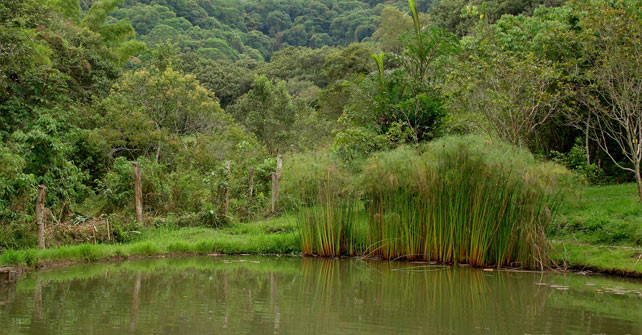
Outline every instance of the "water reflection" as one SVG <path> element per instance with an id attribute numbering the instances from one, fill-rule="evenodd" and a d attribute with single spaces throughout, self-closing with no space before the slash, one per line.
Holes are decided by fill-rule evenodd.
<path id="1" fill-rule="evenodd" d="M 15 287 L 0 289 L 0 322 L 4 328 L 2 333 L 70 334 L 175 333 L 190 334 L 213 333 L 246 334 L 369 334 L 373 333 L 476 334 L 642 334 L 642 282 L 603 277 L 586 277 L 529 273 L 485 272 L 478 269 L 442 267 L 416 263 L 367 262 L 351 259 L 249 257 L 204 257 L 143 260 L 111 264 L 92 264 L 30 274 Z"/>
<path id="2" fill-rule="evenodd" d="M 138 272 L 135 277 L 132 304 L 131 311 L 130 332 L 133 333 L 135 332 L 138 319 L 140 300 L 141 274 L 142 273 Z"/>

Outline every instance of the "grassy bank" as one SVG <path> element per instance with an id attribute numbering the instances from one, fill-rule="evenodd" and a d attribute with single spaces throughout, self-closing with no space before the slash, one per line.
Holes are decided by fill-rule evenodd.
<path id="1" fill-rule="evenodd" d="M 576 194 L 566 196 L 549 235 L 553 245 L 552 257 L 560 265 L 575 269 L 584 269 L 642 277 L 642 247 L 637 237 L 642 227 L 642 206 L 635 200 L 635 184 L 608 186 L 591 186 Z M 186 228 L 175 230 L 151 229 L 143 232 L 135 242 L 124 244 L 86 244 L 53 248 L 42 251 L 30 249 L 0 253 L 0 265 L 35 265 L 53 261 L 91 261 L 118 256 L 151 255 L 174 253 L 198 254 L 217 253 L 302 253 L 298 228 L 294 215 L 250 223 L 239 223 L 223 229 L 203 228 Z M 360 217 L 360 221 L 368 220 Z"/>
<path id="2" fill-rule="evenodd" d="M 599 186 L 587 187 L 577 194 L 569 194 L 565 199 L 549 235 L 555 248 L 554 257 L 557 262 L 572 268 L 624 274 L 642 276 L 642 209 L 642 205 L 637 201 L 634 183 L 621 185 Z"/>
<path id="3" fill-rule="evenodd" d="M 124 257 L 136 255 L 152 255 L 178 253 L 182 254 L 235 253 L 251 253 L 255 254 L 264 253 L 277 254 L 296 253 L 300 252 L 300 244 L 297 230 L 293 218 L 285 217 L 244 224 L 235 224 L 228 228 L 215 229 L 211 228 L 185 228 L 176 230 L 150 229 L 142 232 L 141 236 L 134 242 L 125 244 L 85 244 L 69 246 L 64 246 L 43 250 L 30 249 L 18 250 L 9 250 L 0 255 L 0 266 L 7 265 L 21 265 L 34 266 L 52 261 L 91 261 L 115 257 Z"/>

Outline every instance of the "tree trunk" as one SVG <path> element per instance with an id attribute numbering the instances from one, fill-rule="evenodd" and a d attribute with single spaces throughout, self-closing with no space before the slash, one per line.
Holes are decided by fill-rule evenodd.
<path id="1" fill-rule="evenodd" d="M 143 210 L 142 191 L 141 174 L 140 167 L 138 162 L 133 162 L 133 171 L 134 191 L 135 208 L 137 221 L 141 224 L 143 224 Z"/>
<path id="2" fill-rule="evenodd" d="M 44 250 L 45 248 L 45 239 L 44 234 L 46 217 L 45 216 L 45 210 L 44 206 L 46 197 L 46 187 L 43 185 L 39 185 L 35 211 L 36 220 L 37 228 L 37 240 L 39 249 Z"/>
<path id="3" fill-rule="evenodd" d="M 228 217 L 229 206 L 229 202 L 230 176 L 231 164 L 230 160 L 225 162 L 226 174 L 226 181 L 224 193 L 224 215 Z"/>
<path id="4" fill-rule="evenodd" d="M 638 185 L 638 201 L 641 202 L 642 202 L 642 176 L 640 176 L 640 163 L 637 163 L 635 167 L 635 181 Z"/>

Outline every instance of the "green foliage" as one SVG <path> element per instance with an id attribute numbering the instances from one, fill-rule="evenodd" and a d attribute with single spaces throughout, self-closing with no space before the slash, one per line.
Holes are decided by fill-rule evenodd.
<path id="1" fill-rule="evenodd" d="M 488 20 L 492 23 L 499 19 L 506 14 L 513 15 L 526 14 L 530 14 L 536 9 L 541 6 L 559 6 L 564 4 L 565 0 L 537 0 L 533 1 L 511 0 L 497 0 L 487 1 L 475 0 L 471 1 L 465 0 L 439 0 L 434 6 L 429 15 L 431 20 L 440 26 L 460 36 L 466 35 L 472 31 L 475 25 L 478 20 Z"/>
<path id="2" fill-rule="evenodd" d="M 283 82 L 274 83 L 264 76 L 260 76 L 255 79 L 251 90 L 245 95 L 240 98 L 237 104 L 231 107 L 232 114 L 251 131 L 256 134 L 261 141 L 266 144 L 268 152 L 272 153 L 283 151 L 290 143 L 293 137 L 290 132 L 291 128 L 295 121 L 295 106 L 291 98 L 287 92 Z"/>
<path id="3" fill-rule="evenodd" d="M 367 157 L 374 152 L 392 147 L 400 139 L 395 137 L 391 134 L 385 134 L 381 135 L 366 128 L 362 127 L 351 127 L 342 132 L 338 133 L 334 140 L 332 147 L 332 152 L 345 162 L 353 162 Z M 400 138 L 403 143 L 408 136 L 404 136 Z"/>
<path id="4" fill-rule="evenodd" d="M 553 161 L 564 165 L 571 170 L 576 172 L 582 176 L 585 177 L 588 182 L 595 184 L 603 181 L 604 173 L 596 164 L 588 162 L 586 147 L 581 138 L 577 138 L 575 144 L 567 154 L 552 150 L 551 152 Z"/>
<path id="5" fill-rule="evenodd" d="M 156 2 L 146 2 L 126 1 L 124 5 L 113 13 L 113 17 L 131 22 L 140 39 L 152 45 L 163 43 L 168 40 L 178 43 L 182 52 L 194 52 L 209 60 L 220 59 L 234 60 L 246 59 L 269 60 L 275 52 L 290 46 L 304 46 L 318 48 L 325 46 L 344 45 L 369 39 L 375 31 L 379 16 L 383 7 L 397 4 L 380 4 L 384 1 L 318 1 L 311 4 L 301 0 L 276 1 L 268 3 L 255 0 L 242 3 L 223 1 L 199 1 L 189 0 L 178 2 L 170 1 Z M 117 0 L 105 1 L 101 8 L 117 3 Z M 94 21 L 99 21 L 101 11 L 95 10 L 91 17 L 98 17 Z M 421 9 L 428 10 L 428 4 L 422 4 Z"/>
<path id="6" fill-rule="evenodd" d="M 374 156 L 365 166 L 361 184 L 365 189 L 368 202 L 371 241 L 378 243 L 375 253 L 387 258 L 405 257 L 414 258 L 419 256 L 442 262 L 467 263 L 478 266 L 493 264 L 499 266 L 516 262 L 525 267 L 540 267 L 548 263 L 548 246 L 545 234 L 556 210 L 555 190 L 567 172 L 562 168 L 536 162 L 532 155 L 501 143 L 468 136 L 459 138 L 449 137 L 433 142 L 420 150 L 424 152 L 419 155 L 407 148 Z"/>
<path id="7" fill-rule="evenodd" d="M 330 189 L 327 181 L 322 187 L 323 189 L 316 200 L 318 205 L 299 209 L 297 221 L 301 240 L 301 248 L 303 255 L 316 255 L 328 257 L 337 257 L 343 255 L 355 256 L 363 247 L 359 242 L 364 240 L 357 237 L 359 218 L 359 204 L 354 200 L 342 199 Z"/>
<path id="8" fill-rule="evenodd" d="M 87 195 L 88 191 L 85 184 L 86 174 L 82 171 L 69 160 L 69 148 L 66 144 L 65 137 L 61 132 L 67 130 L 64 124 L 49 115 L 42 115 L 28 133 L 18 131 L 13 134 L 12 139 L 16 146 L 17 151 L 22 155 L 26 164 L 25 172 L 34 176 L 37 183 L 45 185 L 65 185 L 61 188 L 51 188 L 48 193 L 49 203 L 64 206 L 74 203 L 82 197 Z"/>
<path id="9" fill-rule="evenodd" d="M 185 53 L 177 56 L 176 60 L 174 61 L 176 69 L 187 73 L 193 74 L 199 82 L 199 84 L 213 92 L 219 100 L 220 104 L 224 108 L 231 104 L 239 97 L 248 92 L 254 79 L 252 72 L 247 70 L 254 64 L 249 61 L 247 63 L 218 60 L 217 61 L 204 59 L 192 53 Z"/>
<path id="10" fill-rule="evenodd" d="M 385 67 L 386 59 L 384 52 L 372 56 L 377 66 L 377 72 L 368 76 L 354 87 L 351 100 L 344 109 L 343 119 L 349 127 L 363 127 L 374 130 L 377 134 L 393 138 L 399 143 L 410 142 L 418 143 L 432 139 L 438 136 L 446 111 L 444 107 L 445 101 L 439 85 L 446 70 L 443 61 L 459 52 L 459 41 L 455 36 L 442 29 L 431 27 L 424 28 L 421 25 L 415 2 L 409 1 L 414 28 L 413 32 L 404 34 L 401 39 L 403 46 L 401 54 L 392 56 L 398 66 L 392 70 L 386 71 Z M 349 148 L 345 143 L 351 136 L 339 133 L 337 147 Z M 347 131 L 353 133 L 363 133 L 363 131 Z"/>
<path id="11" fill-rule="evenodd" d="M 152 213 L 161 214 L 170 212 L 177 213 L 192 213 L 201 211 L 209 203 L 214 201 L 219 187 L 215 184 L 218 180 L 211 178 L 205 180 L 199 171 L 171 171 L 164 165 L 145 158 L 141 156 L 138 160 L 141 168 L 142 183 L 145 211 Z M 101 195 L 105 200 L 105 211 L 114 211 L 129 207 L 133 212 L 133 171 L 132 164 L 122 157 L 115 160 L 113 171 L 107 173 L 101 183 Z M 205 221 L 215 225 L 216 216 Z M 206 211 L 212 210 L 207 207 Z"/>
<path id="12" fill-rule="evenodd" d="M 332 185 L 340 189 L 347 187 L 350 182 L 349 174 L 345 167 L 337 163 L 332 155 L 326 151 L 313 151 L 315 152 L 300 153 L 285 157 L 283 165 L 284 174 L 281 183 L 283 197 L 280 206 L 290 210 L 307 207 L 315 204 L 317 195 L 321 192 L 322 181 L 326 180 L 330 172 L 332 172 Z"/>

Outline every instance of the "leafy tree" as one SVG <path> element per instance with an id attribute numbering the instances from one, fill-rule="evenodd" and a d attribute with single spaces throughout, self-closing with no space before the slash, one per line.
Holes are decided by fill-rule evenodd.
<path id="1" fill-rule="evenodd" d="M 274 1 L 269 2 L 254 0 L 245 2 L 223 1 L 196 1 L 192 0 L 172 1 L 126 1 L 123 6 L 114 12 L 113 16 L 119 20 L 128 19 L 132 24 L 141 40 L 154 44 L 162 43 L 169 39 L 179 43 L 182 52 L 200 52 L 202 56 L 218 58 L 225 57 L 232 59 L 243 58 L 260 59 L 257 55 L 257 50 L 263 60 L 270 59 L 272 52 L 291 46 L 307 46 L 315 48 L 338 45 L 344 46 L 351 43 L 369 40 L 376 29 L 382 8 L 399 5 L 393 2 L 382 4 L 382 1 L 341 1 L 337 3 L 325 1 L 316 1 L 309 3 L 302 0 Z M 216 51 L 217 47 L 208 46 L 206 51 L 199 51 L 207 40 L 213 38 L 222 39 L 240 54 Z M 428 0 L 421 7 L 428 11 Z"/>
<path id="2" fill-rule="evenodd" d="M 255 30 L 245 35 L 247 45 L 259 51 L 264 59 L 268 59 L 271 54 L 271 47 L 272 47 L 270 38 L 259 31 Z"/>
<path id="3" fill-rule="evenodd" d="M 462 37 L 472 32 L 477 22 L 480 18 L 486 20 L 491 24 L 495 22 L 505 14 L 516 15 L 523 13 L 529 15 L 537 8 L 541 6 L 553 7 L 562 5 L 567 0 L 535 0 L 531 1 L 519 0 L 493 0 L 489 1 L 475 0 L 439 0 L 430 11 L 430 20 L 439 26 Z"/>
<path id="4" fill-rule="evenodd" d="M 261 140 L 266 146 L 269 153 L 274 153 L 286 151 L 292 137 L 291 129 L 296 119 L 296 111 L 295 106 L 285 87 L 285 83 L 281 81 L 275 84 L 265 76 L 258 76 L 252 85 L 252 89 L 238 100 L 237 104 L 230 107 L 232 114 Z"/>
<path id="5" fill-rule="evenodd" d="M 499 137 L 516 145 L 534 145 L 536 130 L 554 117 L 564 96 L 565 90 L 560 81 L 560 72 L 550 62 L 540 61 L 531 55 L 519 58 L 498 52 L 471 59 L 469 65 L 460 69 L 462 75 L 457 84 L 461 90 L 456 103 L 468 110 L 479 112 L 485 121 L 477 124 L 488 133 Z"/>
<path id="6" fill-rule="evenodd" d="M 121 20 L 111 23 L 107 23 L 107 17 L 117 6 L 122 4 L 125 0 L 100 0 L 93 3 L 86 15 L 81 19 L 81 26 L 86 27 L 92 31 L 99 33 L 103 38 L 104 43 L 114 51 L 120 63 L 123 64 L 128 60 L 130 56 L 134 55 L 139 52 L 144 48 L 144 44 L 134 39 L 135 35 L 135 31 L 129 22 Z"/>
<path id="7" fill-rule="evenodd" d="M 167 147 L 169 152 L 176 149 L 172 147 L 180 144 L 180 138 L 184 136 L 194 136 L 198 140 L 198 134 L 206 133 L 227 127 L 232 121 L 222 110 L 212 94 L 201 86 L 192 75 L 182 75 L 169 67 L 163 71 L 152 68 L 126 73 L 118 84 L 114 86 L 112 95 L 102 103 L 106 111 L 101 131 L 111 144 L 113 152 L 128 152 L 135 157 L 139 155 L 153 155 L 157 161 L 161 156 L 163 144 Z"/>
<path id="8" fill-rule="evenodd" d="M 403 43 L 400 39 L 401 36 L 410 31 L 413 30 L 414 25 L 411 17 L 405 13 L 394 7 L 387 7 L 382 10 L 378 28 L 373 35 L 374 39 L 378 42 L 384 52 L 401 53 L 403 49 Z M 427 16 L 424 14 L 420 14 L 419 18 L 421 24 L 427 24 Z"/>
<path id="9" fill-rule="evenodd" d="M 289 29 L 284 32 L 283 37 L 283 41 L 291 45 L 296 46 L 306 46 L 308 43 L 308 34 L 306 30 L 304 25 L 298 24 Z"/>
<path id="10" fill-rule="evenodd" d="M 397 56 L 400 67 L 388 73 L 384 68 L 384 53 L 373 56 L 377 64 L 378 72 L 363 81 L 347 111 L 350 118 L 367 122 L 375 122 L 379 132 L 385 134 L 402 127 L 408 129 L 409 138 L 406 140 L 417 142 L 431 139 L 436 135 L 445 115 L 444 102 L 439 84 L 443 81 L 443 75 L 446 69 L 441 60 L 459 52 L 459 41 L 455 36 L 441 29 L 430 27 L 422 28 L 415 2 L 411 0 L 409 2 L 413 23 L 413 32 L 405 35 L 402 39 L 404 46 L 403 54 Z"/>
<path id="11" fill-rule="evenodd" d="M 326 33 L 314 33 L 310 38 L 309 42 L 309 46 L 313 48 L 320 48 L 324 46 L 332 45 L 332 40 L 330 36 Z"/>
<path id="12" fill-rule="evenodd" d="M 348 81 L 354 80 L 355 77 L 366 75 L 372 72 L 375 68 L 370 56 L 373 52 L 371 45 L 360 43 L 354 43 L 349 46 L 327 56 L 324 66 L 323 72 L 331 82 L 319 95 L 319 102 L 322 112 L 326 115 L 334 119 L 338 119 L 349 100 L 353 90 L 353 86 L 349 85 Z"/>
<path id="13" fill-rule="evenodd" d="M 193 74 L 202 86 L 213 92 L 219 100 L 222 107 L 224 108 L 233 103 L 238 98 L 249 91 L 251 85 L 254 79 L 254 76 L 251 70 L 255 65 L 252 61 L 244 62 L 240 61 L 234 62 L 223 60 L 213 60 L 204 58 L 192 53 L 184 53 L 177 56 L 174 64 L 177 69 L 187 73 Z"/>
<path id="14" fill-rule="evenodd" d="M 588 82 L 588 86 L 578 91 L 579 98 L 588 108 L 588 115 L 577 110 L 571 110 L 572 117 L 587 126 L 583 129 L 599 146 L 618 167 L 633 174 L 637 183 L 639 199 L 642 203 L 642 179 L 641 175 L 642 155 L 642 17 L 641 2 L 636 0 L 615 2 L 595 0 L 591 1 L 577 1 L 572 4 L 580 14 L 578 23 L 583 29 L 576 35 L 584 49 L 584 57 L 590 64 L 583 78 Z M 621 154 L 626 161 L 626 164 L 616 158 Z"/>
<path id="15" fill-rule="evenodd" d="M 327 85 L 327 79 L 323 73 L 323 68 L 325 61 L 327 55 L 333 51 L 331 48 L 313 49 L 305 47 L 289 47 L 274 53 L 269 63 L 261 64 L 257 71 L 258 73 L 266 75 L 271 78 L 276 78 L 284 80 L 295 79 L 309 81 L 320 87 Z"/>

